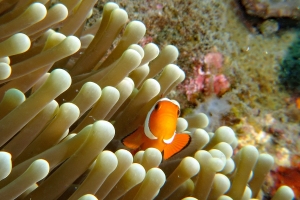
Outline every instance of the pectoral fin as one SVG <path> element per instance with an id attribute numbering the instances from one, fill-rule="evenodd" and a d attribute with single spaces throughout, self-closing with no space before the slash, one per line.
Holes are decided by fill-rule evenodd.
<path id="1" fill-rule="evenodd" d="M 187 147 L 190 142 L 191 138 L 189 134 L 176 134 L 172 143 L 166 145 L 163 152 L 164 153 L 163 156 L 165 160 L 169 158 L 177 153 L 178 153 L 186 147 Z"/>
<path id="2" fill-rule="evenodd" d="M 126 146 L 128 148 L 132 149 L 136 149 L 140 147 L 143 143 L 144 142 L 143 139 L 143 135 L 144 133 L 142 125 L 141 127 L 140 127 L 135 131 L 123 138 L 121 141 L 125 147 Z"/>

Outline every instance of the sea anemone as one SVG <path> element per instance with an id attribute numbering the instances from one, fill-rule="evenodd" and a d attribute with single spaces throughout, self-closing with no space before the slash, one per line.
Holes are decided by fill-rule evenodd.
<path id="1" fill-rule="evenodd" d="M 207 133 L 204 129 L 208 124 L 208 119 L 205 114 L 199 113 L 178 119 L 177 132 L 185 132 L 191 135 L 192 140 L 189 146 L 168 160 L 162 161 L 162 154 L 156 149 L 152 148 L 137 152 L 134 156 L 120 143 L 121 139 L 142 124 L 147 113 L 157 100 L 166 95 L 185 79 L 184 71 L 172 63 L 178 58 L 178 49 L 171 45 L 165 46 L 160 52 L 155 44 L 149 43 L 142 47 L 137 44 L 145 35 L 145 27 L 142 22 L 134 21 L 128 22 L 127 12 L 114 3 L 105 4 L 102 17 L 91 28 L 84 28 L 96 0 L 77 1 L 63 0 L 53 6 L 46 0 L 35 3 L 31 1 L 9 1 L 5 0 L 0 2 L 0 58 L 1 82 L 0 93 L 0 141 L 1 145 L 0 160 L 0 196 L 4 199 L 119 199 L 179 199 L 190 196 L 200 199 L 237 199 L 258 197 L 263 180 L 273 164 L 272 156 L 259 153 L 254 146 L 245 146 L 233 157 L 234 150 L 237 145 L 237 139 L 232 129 L 224 126 L 219 128 L 213 133 Z M 293 193 L 290 188 L 282 186 L 272 199 L 293 199 Z"/>

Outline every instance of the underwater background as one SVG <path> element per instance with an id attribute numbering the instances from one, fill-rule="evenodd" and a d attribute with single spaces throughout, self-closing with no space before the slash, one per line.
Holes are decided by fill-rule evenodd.
<path id="1" fill-rule="evenodd" d="M 82 200 L 111 199 L 182 199 L 187 200 L 204 199 L 217 200 L 260 199 L 265 200 L 300 199 L 300 8 L 300 0 L 118 0 L 114 1 L 94 0 L 12 0 L 2 0 L 0 4 L 0 199 L 78 199 Z M 124 139 L 139 129 L 148 137 L 145 127 L 150 126 L 152 111 L 159 108 L 159 101 L 164 97 L 177 101 L 181 107 L 174 120 L 174 133 L 168 145 L 174 145 L 170 157 L 164 157 L 167 151 L 156 148 L 142 149 L 142 145 L 131 147 L 132 137 L 124 143 Z M 181 134 L 186 136 L 187 140 L 175 144 L 175 137 Z M 159 130 L 162 135 L 166 129 Z"/>

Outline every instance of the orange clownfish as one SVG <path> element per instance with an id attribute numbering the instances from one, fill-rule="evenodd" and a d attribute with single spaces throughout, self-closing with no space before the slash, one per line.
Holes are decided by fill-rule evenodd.
<path id="1" fill-rule="evenodd" d="M 169 158 L 183 149 L 188 145 L 191 139 L 190 134 L 176 134 L 176 127 L 177 119 L 180 113 L 180 106 L 177 101 L 166 98 L 161 98 L 163 99 L 158 100 L 148 113 L 145 120 L 144 125 L 140 127 L 132 133 L 122 139 L 122 143 L 127 147 L 131 149 L 140 150 L 144 150 L 151 147 L 156 148 L 163 153 L 163 157 L 165 160 Z"/>

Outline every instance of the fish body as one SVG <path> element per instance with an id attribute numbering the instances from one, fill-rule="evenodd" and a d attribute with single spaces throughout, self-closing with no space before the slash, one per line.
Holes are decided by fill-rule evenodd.
<path id="1" fill-rule="evenodd" d="M 162 152 L 164 159 L 167 159 L 179 152 L 189 144 L 191 138 L 189 134 L 176 134 L 176 127 L 177 119 L 180 113 L 180 107 L 177 101 L 166 98 L 161 98 L 163 99 L 158 100 L 148 113 L 145 120 L 144 125 L 140 126 L 137 130 L 122 139 L 122 143 L 128 148 L 133 149 L 144 150 L 151 147 L 157 149 Z"/>

